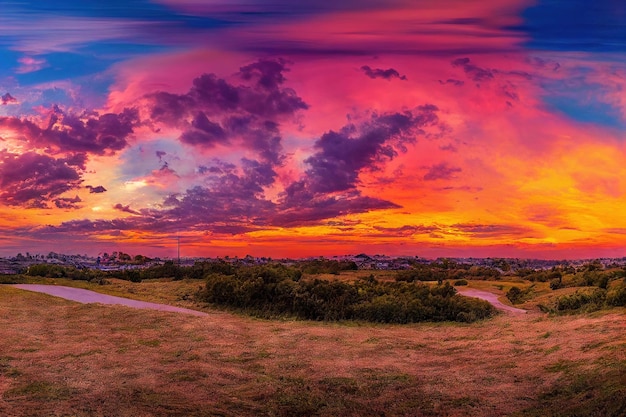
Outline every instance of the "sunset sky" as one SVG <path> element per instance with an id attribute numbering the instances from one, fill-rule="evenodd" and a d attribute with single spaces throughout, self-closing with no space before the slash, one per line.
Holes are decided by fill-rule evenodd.
<path id="1" fill-rule="evenodd" d="M 89 254 L 118 251 L 151 256 L 176 256 L 176 236 L 180 236 L 182 256 L 245 256 L 297 257 L 365 253 L 386 255 L 561 258 L 626 257 L 626 3 L 622 0 L 298 0 L 46 0 L 2 1 L 0 5 L 0 255 L 55 252 Z"/>

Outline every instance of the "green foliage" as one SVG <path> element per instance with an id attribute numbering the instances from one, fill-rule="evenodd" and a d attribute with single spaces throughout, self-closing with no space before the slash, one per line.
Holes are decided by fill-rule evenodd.
<path id="1" fill-rule="evenodd" d="M 460 321 L 469 322 L 489 317 L 494 313 L 493 307 L 485 301 L 459 296 L 449 283 L 432 287 L 420 283 L 398 282 L 379 282 L 374 279 L 364 279 L 351 283 L 323 280 L 301 280 L 301 270 L 275 263 L 261 266 L 239 266 L 232 275 L 213 273 L 207 275 L 205 288 L 199 293 L 199 298 L 214 304 L 239 309 L 262 317 L 287 316 L 310 320 L 358 320 L 387 323 L 405 323 L 427 321 Z"/>
<path id="2" fill-rule="evenodd" d="M 401 282 L 430 281 L 436 281 L 440 283 L 447 279 L 456 280 L 469 280 L 473 279 L 486 280 L 499 280 L 502 274 L 495 268 L 480 266 L 461 265 L 445 259 L 439 263 L 435 262 L 428 265 L 422 264 L 413 264 L 412 268 L 408 270 L 397 271 L 396 281 Z"/>
<path id="3" fill-rule="evenodd" d="M 618 286 L 612 289 L 607 292 L 606 303 L 609 306 L 626 306 L 626 280 Z"/>
<path id="4" fill-rule="evenodd" d="M 197 262 L 192 266 L 178 266 L 173 260 L 169 260 L 161 265 L 154 265 L 147 268 L 135 269 L 125 269 L 117 271 L 110 271 L 108 275 L 121 279 L 137 282 L 149 279 L 159 279 L 164 278 L 177 280 L 188 279 L 204 279 L 208 274 L 215 273 L 230 275 L 234 274 L 235 266 L 223 260 Z"/>
<path id="5" fill-rule="evenodd" d="M 506 293 L 506 297 L 514 304 L 519 303 L 522 297 L 522 291 L 519 287 L 514 286 L 510 288 L 510 290 Z"/>
<path id="6" fill-rule="evenodd" d="M 303 273 L 310 274 L 332 274 L 337 275 L 342 271 L 355 270 L 359 269 L 356 263 L 352 261 L 342 260 L 341 261 L 335 260 L 331 260 L 320 258 L 320 259 L 301 261 L 296 264 Z"/>
<path id="7" fill-rule="evenodd" d="M 612 307 L 626 306 L 626 281 L 609 287 L 609 289 L 600 288 L 596 288 L 592 291 L 588 290 L 577 291 L 573 294 L 558 297 L 551 305 L 540 305 L 541 311 L 555 313 L 589 312 Z"/>
<path id="8" fill-rule="evenodd" d="M 607 291 L 599 288 L 590 293 L 580 292 L 578 291 L 573 294 L 557 298 L 555 308 L 557 312 L 578 311 L 593 311 L 598 310 L 605 306 Z"/>
<path id="9" fill-rule="evenodd" d="M 445 269 L 424 265 L 416 265 L 415 267 L 409 270 L 402 270 L 397 272 L 396 279 L 397 282 L 433 281 L 443 281 L 448 277 L 448 273 Z"/>
<path id="10" fill-rule="evenodd" d="M 82 280 L 89 281 L 102 279 L 104 275 L 101 271 L 88 269 L 79 269 L 69 266 L 64 266 L 53 264 L 36 264 L 30 266 L 25 275 L 32 276 L 36 276 L 50 278 L 68 278 L 74 280 Z"/>
<path id="11" fill-rule="evenodd" d="M 556 290 L 564 287 L 564 286 L 561 279 L 554 279 L 550 281 L 550 287 L 552 290 Z"/>
<path id="12" fill-rule="evenodd" d="M 528 300 L 532 296 L 534 289 L 535 285 L 533 284 L 527 288 L 521 289 L 515 286 L 511 287 L 508 292 L 507 290 L 506 296 L 511 302 L 513 304 L 520 304 Z"/>
<path id="13" fill-rule="evenodd" d="M 26 279 L 21 275 L 0 275 L 0 284 L 19 284 L 26 283 Z"/>

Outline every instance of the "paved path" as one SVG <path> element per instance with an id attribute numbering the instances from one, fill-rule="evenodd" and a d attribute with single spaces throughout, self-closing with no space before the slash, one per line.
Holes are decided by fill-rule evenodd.
<path id="1" fill-rule="evenodd" d="M 114 305 L 121 305 L 134 308 L 143 309 L 149 309 L 189 314 L 197 316 L 207 316 L 208 314 L 198 311 L 169 305 L 146 302 L 103 294 L 88 290 L 70 287 L 53 285 L 27 284 L 15 284 L 11 286 L 19 289 L 43 293 L 62 298 L 82 303 L 96 303 Z"/>
<path id="2" fill-rule="evenodd" d="M 506 311 L 517 314 L 524 314 L 528 311 L 525 310 L 506 305 L 500 302 L 497 295 L 489 292 L 468 288 L 464 288 L 454 287 L 457 289 L 458 293 L 464 296 L 483 299 L 487 301 L 497 308 Z"/>

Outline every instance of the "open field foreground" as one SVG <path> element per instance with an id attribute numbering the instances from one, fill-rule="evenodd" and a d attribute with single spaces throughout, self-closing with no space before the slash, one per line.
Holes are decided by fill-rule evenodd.
<path id="1" fill-rule="evenodd" d="M 550 317 L 534 311 L 524 315 L 502 314 L 493 319 L 472 324 L 371 325 L 259 320 L 210 309 L 207 318 L 175 313 L 78 303 L 0 285 L 0 416 L 275 416 L 342 415 L 365 416 L 398 415 L 417 416 L 618 416 L 626 413 L 626 315 L 623 309 L 585 315 Z"/>

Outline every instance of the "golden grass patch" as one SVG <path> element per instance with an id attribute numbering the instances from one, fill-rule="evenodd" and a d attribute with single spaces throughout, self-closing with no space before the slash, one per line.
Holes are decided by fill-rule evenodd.
<path id="1" fill-rule="evenodd" d="M 623 374 L 626 368 L 626 315 L 624 309 L 577 316 L 550 317 L 534 311 L 524 316 L 503 315 L 474 324 L 430 323 L 407 325 L 380 325 L 261 320 L 207 309 L 208 318 L 115 306 L 83 305 L 36 293 L 0 286 L 0 415 L 15 416 L 71 415 L 76 416 L 282 416 L 305 415 L 336 416 L 412 415 L 437 416 L 476 416 L 531 415 L 541 408 L 581 410 L 579 394 L 585 386 L 577 375 L 588 376 L 598 388 L 592 391 L 595 406 L 602 407 L 603 395 L 623 393 Z M 132 288 L 150 300 L 176 298 L 199 282 L 119 283 L 119 292 Z"/>

